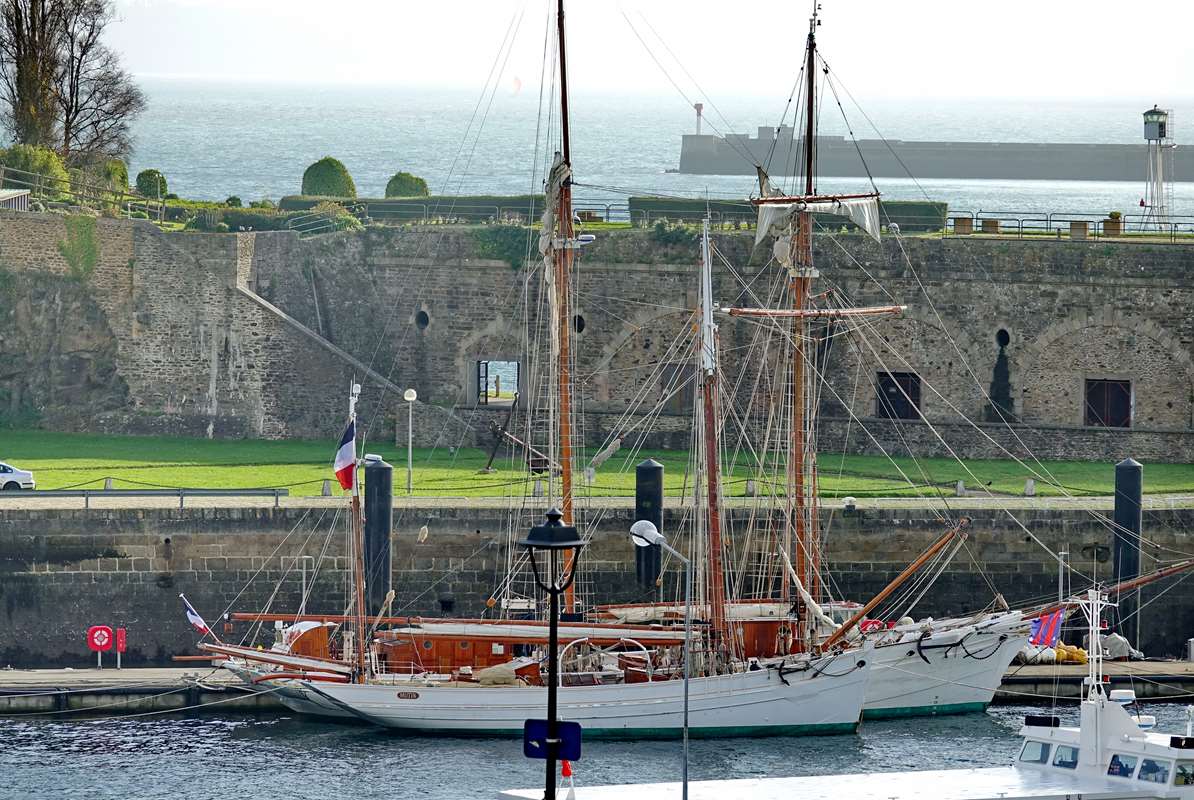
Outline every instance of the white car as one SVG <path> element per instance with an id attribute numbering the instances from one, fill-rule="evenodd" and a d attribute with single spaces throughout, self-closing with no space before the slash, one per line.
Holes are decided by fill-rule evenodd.
<path id="1" fill-rule="evenodd" d="M 0 490 L 18 490 L 22 489 L 33 490 L 36 486 L 33 473 L 19 469 L 7 463 L 0 462 Z"/>

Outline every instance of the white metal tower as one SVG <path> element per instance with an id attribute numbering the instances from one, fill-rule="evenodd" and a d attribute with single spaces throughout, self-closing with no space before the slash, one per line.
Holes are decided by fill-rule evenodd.
<path id="1" fill-rule="evenodd" d="M 1147 144 L 1147 177 L 1145 198 L 1141 201 L 1144 211 L 1143 228 L 1163 230 L 1169 225 L 1173 207 L 1174 153 L 1176 146 L 1173 135 L 1173 111 L 1160 109 L 1155 105 L 1144 113 L 1144 134 Z"/>

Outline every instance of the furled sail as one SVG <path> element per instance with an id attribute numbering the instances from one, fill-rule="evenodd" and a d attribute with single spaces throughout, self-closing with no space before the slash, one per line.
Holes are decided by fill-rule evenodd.
<path id="1" fill-rule="evenodd" d="M 878 195 L 867 195 L 862 197 L 844 198 L 810 198 L 806 200 L 795 198 L 789 203 L 759 203 L 758 208 L 759 215 L 756 237 L 756 246 L 767 234 L 780 235 L 782 229 L 786 228 L 793 214 L 804 211 L 831 214 L 847 218 L 856 224 L 875 240 L 879 242 L 880 230 Z"/>
<path id="2" fill-rule="evenodd" d="M 570 165 L 564 159 L 561 153 L 557 152 L 547 178 L 545 190 L 545 204 L 541 220 L 541 229 L 538 248 L 543 258 L 544 275 L 546 294 L 548 298 L 550 319 L 556 321 L 558 314 L 555 286 L 555 267 L 553 261 L 553 254 L 556 246 L 557 224 L 557 213 L 562 189 L 572 177 Z M 559 332 L 554 324 L 551 327 L 551 347 L 553 360 L 557 357 L 560 349 Z"/>

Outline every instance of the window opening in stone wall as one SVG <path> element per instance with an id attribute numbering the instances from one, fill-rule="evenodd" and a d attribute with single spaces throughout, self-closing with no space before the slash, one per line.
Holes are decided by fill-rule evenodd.
<path id="1" fill-rule="evenodd" d="M 573 317 L 573 325 L 575 333 L 579 334 L 584 332 L 586 325 L 586 321 L 583 315 L 578 314 Z"/>
<path id="2" fill-rule="evenodd" d="M 479 405 L 500 406 L 509 406 L 514 402 L 520 382 L 520 363 L 515 361 L 483 360 L 477 362 L 477 401 Z"/>
<path id="3" fill-rule="evenodd" d="M 415 320 L 416 324 L 419 330 L 423 330 L 428 327 L 430 320 L 428 313 L 424 310 L 421 310 L 416 313 Z"/>
<path id="4" fill-rule="evenodd" d="M 682 414 L 692 413 L 695 397 L 696 381 L 695 376 L 696 370 L 694 365 L 689 362 L 683 362 L 666 365 L 661 371 L 662 379 L 659 386 L 660 394 L 660 400 L 663 404 L 662 408 L 665 413 Z"/>
<path id="5" fill-rule="evenodd" d="M 1132 399 L 1130 380 L 1096 379 L 1086 379 L 1085 384 L 1085 408 L 1084 421 L 1085 425 L 1094 427 L 1129 428 L 1131 423 Z"/>
<path id="6" fill-rule="evenodd" d="M 876 381 L 876 417 L 891 419 L 920 419 L 921 387 L 921 377 L 913 373 L 903 372 L 879 372 Z"/>

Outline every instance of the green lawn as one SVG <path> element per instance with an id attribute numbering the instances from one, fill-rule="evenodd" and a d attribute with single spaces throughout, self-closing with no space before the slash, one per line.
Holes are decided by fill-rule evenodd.
<path id="1" fill-rule="evenodd" d="M 289 487 L 294 495 L 319 494 L 323 478 L 332 478 L 331 463 L 336 441 L 241 441 L 73 434 L 33 431 L 0 430 L 0 459 L 34 471 L 40 488 L 102 487 L 104 477 L 113 477 L 116 488 L 153 487 L 226 488 Z M 1009 460 L 974 460 L 962 465 L 947 459 L 897 459 L 897 463 L 916 487 L 910 487 L 890 461 L 882 457 L 823 454 L 820 461 L 822 495 L 829 496 L 910 496 L 935 494 L 938 488 L 949 494 L 957 480 L 964 480 L 970 489 L 989 482 L 994 493 L 1021 494 L 1030 471 Z M 489 454 L 477 448 L 466 448 L 453 455 L 446 450 L 415 449 L 415 494 L 423 496 L 504 496 L 527 480 L 522 468 L 499 455 L 494 473 L 480 474 Z M 1038 495 L 1111 493 L 1114 469 L 1110 464 L 1083 462 L 1045 462 L 1044 467 L 1065 490 L 1038 481 Z M 600 496 L 633 496 L 634 473 L 626 450 L 609 459 L 598 473 L 591 493 Z M 1194 492 L 1194 464 L 1148 464 L 1145 468 L 1145 492 Z M 642 451 L 634 461 L 651 456 L 665 464 L 667 492 L 675 494 L 682 492 L 688 455 L 681 451 Z M 405 494 L 405 449 L 388 442 L 375 442 L 365 448 L 395 465 L 395 493 Z M 749 472 L 740 467 L 724 480 L 729 495 L 744 495 Z"/>

